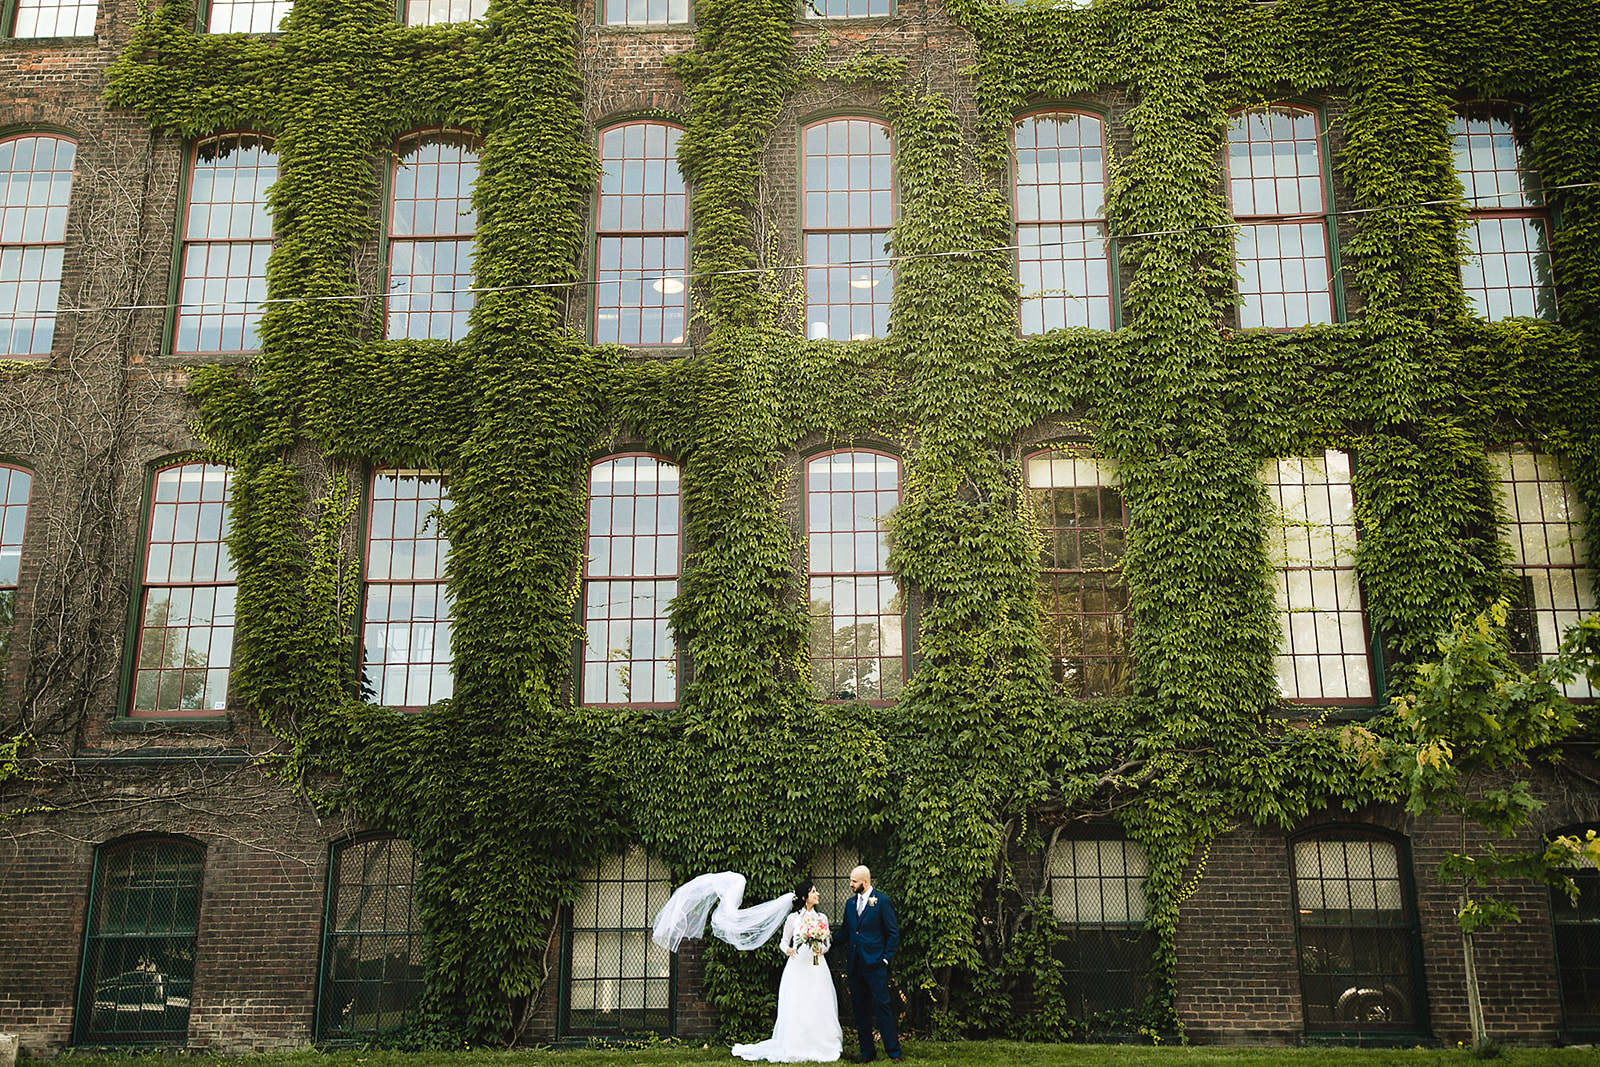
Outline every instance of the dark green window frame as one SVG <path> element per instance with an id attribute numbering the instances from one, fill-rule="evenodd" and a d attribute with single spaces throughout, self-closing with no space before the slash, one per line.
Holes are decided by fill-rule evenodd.
<path id="1" fill-rule="evenodd" d="M 383 1041 L 409 1026 L 422 989 L 422 944 L 425 935 L 417 915 L 415 888 L 418 865 L 414 848 L 404 839 L 388 833 L 364 834 L 333 843 L 330 849 L 314 1029 L 314 1040 L 332 1043 Z M 390 926 L 393 916 L 404 914 L 400 927 Z"/>
<path id="2" fill-rule="evenodd" d="M 98 0 L 95 4 L 95 17 L 90 26 L 89 32 L 82 34 L 64 34 L 32 35 L 20 38 L 15 36 L 17 22 L 24 0 L 0 0 L 0 25 L 4 30 L 4 36 L 11 39 L 44 41 L 55 40 L 88 40 L 94 38 L 100 12 Z"/>
<path id="3" fill-rule="evenodd" d="M 559 1003 L 557 1017 L 557 1038 L 652 1032 L 666 1037 L 676 1033 L 677 957 L 652 943 L 650 923 L 673 889 L 665 867 L 637 846 L 620 855 L 611 856 L 583 876 L 577 902 L 563 908 Z M 616 961 L 618 974 L 600 974 L 603 962 Z M 638 991 L 643 1005 L 622 1004 Z M 603 952 L 613 940 L 616 953 Z M 651 972 L 665 967 L 665 974 Z"/>

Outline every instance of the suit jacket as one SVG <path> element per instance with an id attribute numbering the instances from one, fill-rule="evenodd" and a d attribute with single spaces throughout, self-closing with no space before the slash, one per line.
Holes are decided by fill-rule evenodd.
<path id="1" fill-rule="evenodd" d="M 867 903 L 859 916 L 857 912 L 857 899 L 853 896 L 843 903 L 843 937 L 847 944 L 846 961 L 847 969 L 852 968 L 857 960 L 868 966 L 886 963 L 897 952 L 900 932 L 891 899 L 881 890 L 874 888 L 867 890 Z"/>

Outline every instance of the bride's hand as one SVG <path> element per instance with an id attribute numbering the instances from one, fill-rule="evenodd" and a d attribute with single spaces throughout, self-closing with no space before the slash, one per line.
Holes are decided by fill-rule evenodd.
<path id="1" fill-rule="evenodd" d="M 792 957 L 796 954 L 796 950 L 792 948 L 785 948 L 784 951 L 786 955 Z"/>

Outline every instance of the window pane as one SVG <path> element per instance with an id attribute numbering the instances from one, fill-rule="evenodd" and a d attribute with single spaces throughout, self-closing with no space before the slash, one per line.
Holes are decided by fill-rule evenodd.
<path id="1" fill-rule="evenodd" d="M 596 266 L 596 342 L 641 345 L 683 345 L 688 317 L 687 194 L 675 162 L 681 130 L 661 123 L 632 123 L 605 131 L 600 140 L 602 170 L 598 203 Z"/>
<path id="2" fill-rule="evenodd" d="M 1137 1010 L 1143 1003 L 1154 938 L 1143 928 L 1148 909 L 1143 883 L 1149 870 L 1144 851 L 1138 844 L 1119 839 L 1057 839 L 1046 856 L 1048 887 L 1056 920 L 1069 936 L 1062 949 L 1067 1002 L 1074 1017 L 1087 1020 L 1099 1012 Z"/>
<path id="3" fill-rule="evenodd" d="M 0 140 L 0 356 L 49 355 L 52 346 L 63 260 L 63 252 L 75 154 L 75 143 L 61 138 L 29 135 Z"/>
<path id="4" fill-rule="evenodd" d="M 1320 215 L 1326 210 L 1317 124 L 1312 113 L 1282 106 L 1238 112 L 1231 120 L 1228 133 L 1229 192 L 1235 217 L 1244 220 L 1259 216 Z M 1333 321 L 1332 275 L 1327 223 L 1321 222 L 1253 223 L 1242 225 L 1236 230 L 1235 251 L 1242 302 L 1239 313 L 1241 327 L 1291 328 Z"/>
<path id="5" fill-rule="evenodd" d="M 1110 260 L 1104 225 L 1097 221 L 1103 213 L 1105 189 L 1103 124 L 1097 117 L 1067 113 L 1027 117 L 1014 126 L 1017 232 L 1019 247 L 1019 275 L 1023 288 L 1022 332 L 1035 333 L 1067 326 L 1111 329 Z"/>
<path id="6" fill-rule="evenodd" d="M 807 337 L 857 340 L 886 335 L 894 276 L 888 260 L 887 231 L 893 220 L 892 153 L 887 125 L 866 119 L 838 119 L 808 127 L 804 133 L 803 207 L 807 297 Z"/>
<path id="7" fill-rule="evenodd" d="M 410 469 L 382 469 L 373 473 L 367 548 L 366 591 L 363 632 L 363 687 L 372 701 L 391 707 L 420 708 L 453 696 L 453 664 L 451 644 L 453 603 L 444 579 L 449 543 L 440 526 L 440 518 L 451 506 L 446 480 L 439 472 Z"/>
<path id="8" fill-rule="evenodd" d="M 173 349 L 180 352 L 252 351 L 260 347 L 257 329 L 266 293 L 266 268 L 272 233 L 265 192 L 277 179 L 277 158 L 267 139 L 249 133 L 208 140 L 198 146 L 190 180 L 179 297 Z"/>
<path id="9" fill-rule="evenodd" d="M 399 142 L 391 199 L 390 226 L 390 270 L 387 337 L 396 338 L 460 340 L 466 336 L 468 314 L 474 305 L 472 257 L 476 220 L 472 197 L 478 170 L 477 141 L 468 134 L 457 131 L 437 131 L 408 135 Z"/>
<path id="10" fill-rule="evenodd" d="M 479 20 L 486 15 L 489 0 L 407 0 L 405 21 L 409 25 L 435 25 Z"/>
<path id="11" fill-rule="evenodd" d="M 338 845 L 333 853 L 323 944 L 323 981 L 318 1012 L 317 1038 L 381 1037 L 395 1033 L 408 1022 L 423 983 L 422 940 L 424 935 L 415 913 L 416 856 L 410 843 L 396 837 L 382 837 Z"/>
<path id="12" fill-rule="evenodd" d="M 208 31 L 212 33 L 271 33 L 279 31 L 281 22 L 288 14 L 292 5 L 290 0 L 211 0 L 209 7 Z"/>
<path id="13" fill-rule="evenodd" d="M 651 921 L 673 888 L 665 866 L 636 847 L 623 856 L 610 857 L 582 879 L 566 928 L 563 946 L 569 973 L 561 1006 L 562 1033 L 570 1035 L 635 1032 L 669 1033 L 672 1025 L 672 996 L 674 988 L 674 957 L 650 940 Z"/>
<path id="14" fill-rule="evenodd" d="M 22 38 L 93 36 L 97 9 L 97 0 L 19 0 L 15 10 L 15 21 L 11 36 Z"/>

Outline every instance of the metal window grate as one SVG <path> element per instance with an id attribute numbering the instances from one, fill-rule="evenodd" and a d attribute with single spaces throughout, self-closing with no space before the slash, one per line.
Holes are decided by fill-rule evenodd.
<path id="1" fill-rule="evenodd" d="M 452 508 L 445 477 L 434 470 L 389 469 L 373 471 L 367 545 L 366 587 L 363 622 L 363 681 L 377 703 L 396 708 L 421 708 L 452 696 L 454 683 L 451 640 L 454 605 L 443 577 L 449 542 L 440 529 L 439 516 Z"/>
<path id="2" fill-rule="evenodd" d="M 1575 902 L 1559 886 L 1551 889 L 1551 902 L 1560 990 L 1566 1026 L 1575 1030 L 1600 1031 L 1600 870 L 1589 868 L 1564 872 L 1574 879 L 1580 891 Z"/>
<path id="3" fill-rule="evenodd" d="M 81 1044 L 183 1044 L 187 1036 L 196 953 L 196 929 L 204 851 L 198 844 L 172 839 L 147 839 L 100 848 L 96 854 L 77 1015 L 77 1042 Z"/>
<path id="4" fill-rule="evenodd" d="M 564 940 L 560 1030 L 563 1035 L 651 1032 L 669 1035 L 674 1029 L 675 957 L 650 941 L 652 919 L 670 895 L 672 886 L 665 866 L 636 847 L 624 854 L 610 857 L 580 883 L 578 898 L 568 911 Z"/>
<path id="5" fill-rule="evenodd" d="M 1112 328 L 1111 265 L 1104 221 L 1105 161 L 1103 122 L 1097 117 L 1083 114 L 1059 113 L 1027 117 L 1014 124 L 1013 140 L 1016 166 L 1015 203 L 1020 282 L 1023 292 L 1020 313 L 1022 333 L 1031 335 L 1063 327 Z"/>
<path id="6" fill-rule="evenodd" d="M 839 845 L 821 850 L 813 858 L 809 875 L 819 891 L 819 909 L 828 916 L 831 924 L 842 923 L 844 906 L 853 902 L 855 897 L 850 888 L 850 872 L 862 862 L 860 851 L 850 846 Z"/>
<path id="7" fill-rule="evenodd" d="M 1112 1015 L 1130 1016 L 1141 1008 L 1148 991 L 1147 977 L 1155 944 L 1153 935 L 1146 930 L 1147 902 L 1143 884 L 1149 870 L 1145 853 L 1139 844 L 1119 839 L 1061 839 L 1057 840 L 1047 856 L 1048 885 L 1055 918 L 1069 936 L 1059 956 L 1064 966 L 1066 1000 L 1073 1017 L 1090 1021 Z"/>
<path id="8" fill-rule="evenodd" d="M 422 933 L 415 915 L 416 856 L 411 844 L 397 837 L 376 837 L 338 844 L 332 855 L 324 933 L 322 975 L 317 1022 L 318 1039 L 381 1038 L 407 1025 L 423 984 Z"/>

